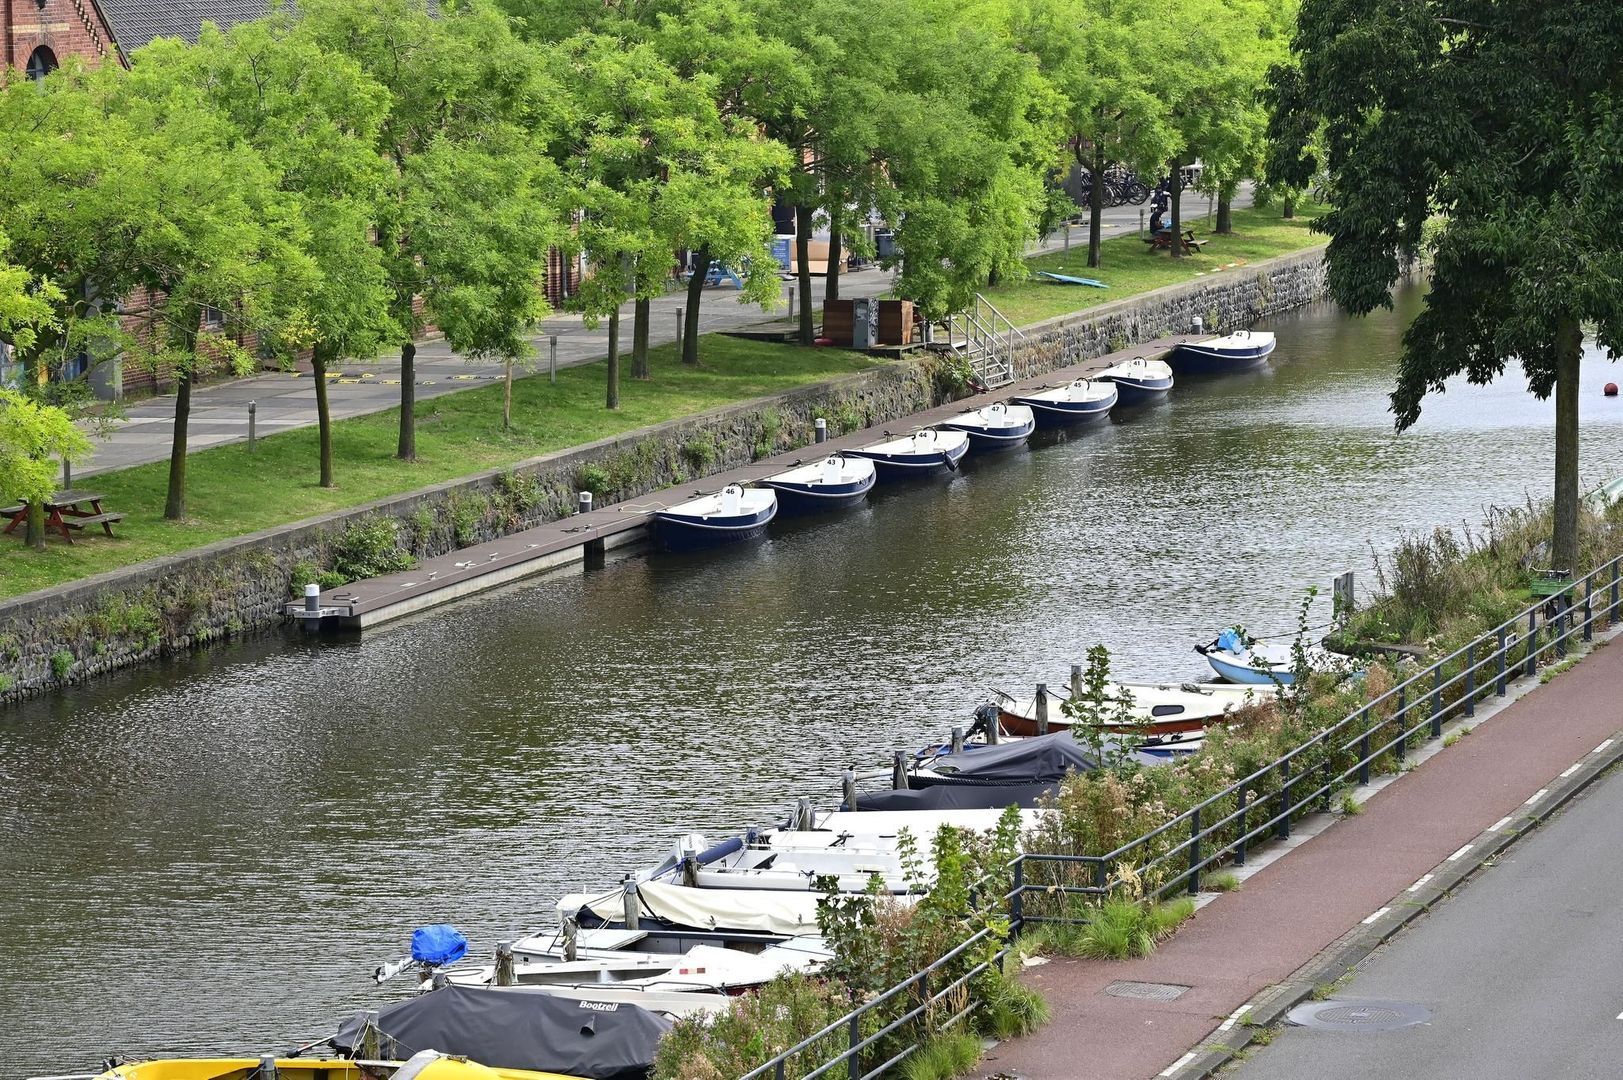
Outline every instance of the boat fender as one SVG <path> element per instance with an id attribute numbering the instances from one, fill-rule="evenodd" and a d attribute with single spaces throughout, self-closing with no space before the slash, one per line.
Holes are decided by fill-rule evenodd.
<path id="1" fill-rule="evenodd" d="M 719 843 L 699 853 L 695 858 L 699 866 L 708 865 L 742 849 L 745 843 L 744 837 L 736 836 Z"/>

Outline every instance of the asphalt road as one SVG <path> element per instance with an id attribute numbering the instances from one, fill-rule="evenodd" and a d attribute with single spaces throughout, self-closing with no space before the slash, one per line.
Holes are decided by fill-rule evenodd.
<path id="1" fill-rule="evenodd" d="M 1499 863 L 1364 962 L 1332 996 L 1336 1001 L 1416 1003 L 1432 1011 L 1429 1023 L 1386 1032 L 1335 1032 L 1288 1025 L 1272 1043 L 1223 1075 L 1240 1080 L 1386 1080 L 1423 1077 L 1432 1080 L 1594 1080 L 1623 1076 L 1623 864 L 1614 845 L 1623 813 L 1623 775 L 1604 778 L 1547 825 L 1510 849 Z"/>

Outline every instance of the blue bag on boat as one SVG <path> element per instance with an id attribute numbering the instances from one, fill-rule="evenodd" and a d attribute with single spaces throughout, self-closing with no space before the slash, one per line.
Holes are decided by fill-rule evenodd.
<path id="1" fill-rule="evenodd" d="M 1246 646 L 1242 636 L 1232 627 L 1223 630 L 1219 635 L 1217 641 L 1218 648 L 1235 654 L 1240 654 L 1246 651 Z"/>
<path id="2" fill-rule="evenodd" d="M 465 936 L 449 924 L 435 924 L 420 927 L 413 931 L 411 942 L 411 955 L 413 960 L 436 967 L 447 965 L 463 958 L 468 951 L 468 942 Z"/>

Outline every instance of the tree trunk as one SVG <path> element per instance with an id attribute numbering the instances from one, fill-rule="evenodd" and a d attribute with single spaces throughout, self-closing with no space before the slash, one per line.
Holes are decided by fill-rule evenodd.
<path id="1" fill-rule="evenodd" d="M 167 493 L 164 515 L 165 520 L 182 520 L 185 510 L 185 490 L 187 466 L 187 429 L 190 407 L 191 386 L 189 370 L 182 368 L 177 374 L 177 385 Z M 182 349 L 188 356 L 194 356 L 202 317 L 200 311 L 194 324 L 182 332 Z"/>
<path id="2" fill-rule="evenodd" d="M 704 285 L 711 259 L 710 249 L 701 247 L 695 254 L 695 272 L 690 278 L 687 290 L 687 303 L 683 313 L 681 362 L 686 365 L 696 366 L 700 363 L 699 348 L 699 317 Z"/>
<path id="3" fill-rule="evenodd" d="M 613 410 L 618 408 L 619 400 L 619 327 L 620 321 L 619 306 L 616 306 L 609 315 L 608 330 L 607 374 L 606 408 Z"/>
<path id="4" fill-rule="evenodd" d="M 1089 243 L 1087 264 L 1091 269 L 1101 266 L 1102 216 L 1104 196 L 1102 178 L 1106 165 L 1102 155 L 1096 156 L 1090 167 L 1092 171 L 1092 179 L 1089 196 Z"/>
<path id="5" fill-rule="evenodd" d="M 1282 198 L 1282 218 L 1286 220 L 1294 219 L 1295 201 L 1293 194 L 1285 194 Z"/>
<path id="6" fill-rule="evenodd" d="M 1554 509 L 1554 524 L 1552 544 L 1552 568 L 1570 573 L 1578 572 L 1579 477 L 1578 473 L 1579 437 L 1579 381 L 1582 350 L 1582 331 L 1576 319 L 1562 319 L 1558 326 L 1556 345 L 1556 428 Z"/>
<path id="7" fill-rule="evenodd" d="M 825 289 L 825 305 L 830 301 L 838 299 L 840 274 L 843 267 L 842 239 L 840 231 L 837 227 L 832 229 L 829 249 L 828 266 Z"/>
<path id="8" fill-rule="evenodd" d="M 414 367 L 416 348 L 415 342 L 407 341 L 401 347 L 401 384 L 399 430 L 397 459 L 415 462 Z"/>
<path id="9" fill-rule="evenodd" d="M 809 249 L 814 213 L 810 206 L 796 206 L 796 256 L 800 303 L 798 340 L 801 345 L 812 346 L 815 342 L 811 272 L 809 268 Z"/>
<path id="10" fill-rule="evenodd" d="M 1222 235 L 1232 235 L 1233 231 L 1232 222 L 1232 192 L 1219 193 L 1216 210 L 1215 233 Z"/>
<path id="11" fill-rule="evenodd" d="M 327 358 L 322 347 L 319 343 L 312 348 L 312 365 L 315 382 L 315 392 L 318 417 L 318 433 L 320 468 L 320 486 L 324 488 L 334 488 L 332 444 L 331 439 L 331 418 L 328 397 L 327 376 Z"/>
<path id="12" fill-rule="evenodd" d="M 46 545 L 44 505 L 42 501 L 31 501 L 28 506 L 26 520 L 25 544 L 34 549 L 43 551 Z"/>
<path id="13" fill-rule="evenodd" d="M 1181 197 L 1182 183 L 1181 164 L 1175 157 L 1171 162 L 1170 187 L 1171 240 L 1170 253 L 1174 259 L 1182 258 L 1184 254 L 1182 237 L 1183 233 L 1181 217 Z"/>
<path id="14" fill-rule="evenodd" d="M 649 360 L 648 356 L 651 312 L 651 299 L 640 297 L 635 300 L 634 317 L 632 359 L 632 378 L 647 381 L 650 377 Z"/>
<path id="15" fill-rule="evenodd" d="M 514 364 L 511 358 L 506 358 L 504 362 L 504 390 L 503 413 L 503 430 L 507 431 L 511 429 L 512 401 L 513 373 Z"/>

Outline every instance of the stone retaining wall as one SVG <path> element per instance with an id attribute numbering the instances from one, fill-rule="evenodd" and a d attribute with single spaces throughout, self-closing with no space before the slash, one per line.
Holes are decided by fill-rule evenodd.
<path id="1" fill-rule="evenodd" d="M 874 370 L 669 422 L 363 506 L 217 543 L 0 602 L 0 704 L 160 656 L 279 623 L 293 587 L 340 562 L 340 552 L 377 532 L 417 558 L 431 557 L 532 527 L 572 512 L 578 490 L 592 490 L 600 505 L 640 496 L 812 442 L 815 418 L 824 418 L 833 434 L 904 418 L 955 397 L 943 364 L 922 355 Z M 1316 249 L 1186 285 L 1173 286 L 1030 327 L 1018 361 L 1021 376 L 1036 375 L 1171 333 L 1187 331 L 1197 314 L 1211 327 L 1239 328 L 1259 317 L 1318 299 L 1323 291 L 1323 263 Z"/>

